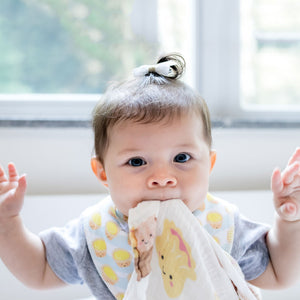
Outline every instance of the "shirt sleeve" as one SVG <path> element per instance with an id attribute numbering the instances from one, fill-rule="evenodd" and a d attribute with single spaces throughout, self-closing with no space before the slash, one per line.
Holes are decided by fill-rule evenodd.
<path id="1" fill-rule="evenodd" d="M 81 277 L 78 271 L 79 269 L 79 265 L 87 250 L 83 226 L 80 219 L 71 220 L 64 228 L 51 228 L 40 233 L 40 236 L 45 246 L 47 259 L 48 263 L 54 272 L 60 279 L 69 284 L 82 284 L 84 280 Z"/>
<path id="2" fill-rule="evenodd" d="M 271 227 L 261 223 L 256 223 L 248 219 L 242 215 L 237 210 L 235 214 L 235 229 L 233 245 L 232 249 L 231 254 L 236 260 L 241 268 L 244 274 L 247 281 L 252 280 L 258 277 L 265 271 L 270 259 L 269 257 L 269 253 L 266 242 L 266 235 L 270 228 Z"/>

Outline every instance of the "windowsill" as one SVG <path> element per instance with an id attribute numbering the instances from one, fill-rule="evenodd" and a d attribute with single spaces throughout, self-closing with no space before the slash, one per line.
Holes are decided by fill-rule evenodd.
<path id="1" fill-rule="evenodd" d="M 87 128 L 91 127 L 91 121 L 89 120 L 12 120 L 6 119 L 8 120 L 1 120 L 0 118 L 0 127 L 7 128 Z"/>
<path id="2" fill-rule="evenodd" d="M 24 120 L 8 119 L 0 119 L 0 128 L 39 128 L 87 128 L 91 127 L 91 120 L 85 120 L 87 119 L 79 120 L 37 120 L 39 119 L 32 120 L 28 119 Z M 225 129 L 246 129 L 244 128 L 255 129 L 300 129 L 300 121 L 278 121 L 246 120 L 233 120 L 230 119 L 226 120 L 212 120 L 212 127 L 220 129 L 224 128 Z"/>
<path id="3" fill-rule="evenodd" d="M 280 121 L 274 120 L 270 121 L 270 120 L 266 121 L 262 120 L 245 120 L 239 119 L 241 120 L 226 119 L 228 120 L 212 120 L 212 127 L 215 128 L 232 128 L 236 129 L 243 128 L 243 129 L 247 128 L 252 129 L 252 128 L 257 129 L 295 129 L 299 128 L 300 130 L 300 121 Z"/>

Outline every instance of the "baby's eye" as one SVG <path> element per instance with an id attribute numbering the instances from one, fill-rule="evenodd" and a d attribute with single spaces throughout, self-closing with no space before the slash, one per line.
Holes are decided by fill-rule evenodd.
<path id="1" fill-rule="evenodd" d="M 180 163 L 184 163 L 190 160 L 191 158 L 191 156 L 189 154 L 185 153 L 181 153 L 177 154 L 174 158 L 174 162 Z"/>
<path id="2" fill-rule="evenodd" d="M 146 164 L 146 163 L 143 159 L 139 158 L 133 158 L 129 160 L 128 163 L 130 166 L 137 167 L 141 166 Z"/>

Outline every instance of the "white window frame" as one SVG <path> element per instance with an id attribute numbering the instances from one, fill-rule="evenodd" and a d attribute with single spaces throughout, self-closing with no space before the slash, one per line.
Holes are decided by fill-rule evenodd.
<path id="1" fill-rule="evenodd" d="M 195 74 L 195 86 L 207 102 L 211 112 L 213 123 L 223 126 L 250 126 L 254 124 L 264 127 L 270 123 L 280 126 L 300 127 L 299 107 L 294 109 L 282 107 L 271 110 L 271 108 L 246 110 L 240 106 L 240 65 L 239 61 L 240 51 L 240 43 L 239 18 L 240 12 L 239 1 L 235 0 L 222 1 L 218 0 L 194 0 L 195 9 L 194 22 L 195 41 L 193 57 L 196 65 L 192 66 Z M 11 95 L 1 94 L 0 99 L 0 123 L 9 125 L 18 122 L 25 124 L 36 121 L 47 124 L 52 123 L 66 122 L 70 124 L 87 124 L 91 117 L 92 110 L 101 95 L 89 94 L 41 94 Z"/>
<path id="2" fill-rule="evenodd" d="M 213 121 L 225 126 L 246 125 L 253 126 L 253 124 L 264 127 L 269 126 L 283 126 L 300 127 L 300 107 L 265 107 L 257 109 L 248 107 L 243 109 L 240 104 L 240 31 L 240 1 L 234 0 L 221 1 L 217 0 L 200 0 L 195 2 L 197 14 L 196 19 L 196 27 L 197 35 L 195 49 L 196 67 L 196 85 L 201 94 L 207 102 L 210 109 Z"/>
<path id="3" fill-rule="evenodd" d="M 50 120 L 57 123 L 63 121 L 71 123 L 77 122 L 82 123 L 89 121 L 91 119 L 91 115 L 93 108 L 99 99 L 101 95 L 93 94 L 2 94 L 0 97 L 0 120 L 10 122 L 13 124 L 18 121 L 22 123 L 30 121 L 37 122 L 45 121 L 48 125 Z"/>

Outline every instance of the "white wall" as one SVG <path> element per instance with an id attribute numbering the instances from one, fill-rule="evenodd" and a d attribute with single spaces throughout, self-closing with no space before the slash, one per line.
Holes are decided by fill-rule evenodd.
<path id="1" fill-rule="evenodd" d="M 280 167 L 282 170 L 286 165 L 289 158 L 298 146 L 300 148 L 300 129 L 217 129 L 213 131 L 214 145 L 218 153 L 216 165 L 213 172 L 211 180 L 211 186 L 212 190 L 230 190 L 253 189 L 269 189 L 270 185 L 270 177 L 275 167 Z"/>
<path id="2" fill-rule="evenodd" d="M 5 166 L 10 161 L 14 161 L 21 173 L 28 173 L 28 194 L 43 194 L 96 193 L 104 190 L 94 177 L 90 169 L 90 160 L 93 148 L 93 139 L 91 129 L 79 129 L 11 128 L 0 128 L 0 164 Z M 289 157 L 297 146 L 300 147 L 300 129 L 215 129 L 213 133 L 214 145 L 218 152 L 217 161 L 211 179 L 211 190 L 256 189 L 268 189 L 272 170 L 277 166 L 284 167 Z"/>

